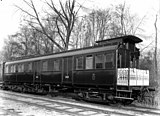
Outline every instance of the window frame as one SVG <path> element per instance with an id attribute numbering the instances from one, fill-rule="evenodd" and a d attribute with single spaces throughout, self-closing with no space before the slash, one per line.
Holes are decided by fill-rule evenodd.
<path id="1" fill-rule="evenodd" d="M 53 59 L 53 67 L 52 71 L 57 72 L 61 71 L 62 68 L 61 63 L 62 60 L 57 58 L 55 59 Z M 55 61 L 58 61 L 59 65 L 58 63 L 58 68 L 55 68 Z M 56 69 L 56 70 L 55 71 L 55 69 Z M 58 70 L 57 71 L 57 69 L 58 69 Z"/>
<path id="2" fill-rule="evenodd" d="M 42 63 L 42 72 L 44 72 L 48 71 L 48 61 L 50 60 L 43 60 Z M 44 64 L 45 63 L 47 64 Z"/>
<path id="3" fill-rule="evenodd" d="M 13 65 L 10 65 L 10 73 L 13 73 Z"/>
<path id="4" fill-rule="evenodd" d="M 19 63 L 21 64 L 17 64 L 17 72 L 20 73 L 25 72 L 25 68 L 24 63 Z"/>
<path id="5" fill-rule="evenodd" d="M 9 65 L 5 65 L 5 73 L 9 73 Z"/>
<path id="6" fill-rule="evenodd" d="M 84 70 L 84 56 L 80 55 L 81 56 L 75 56 L 75 70 Z M 77 61 L 79 57 L 80 59 L 81 57 L 82 63 L 81 64 L 81 68 L 79 68 L 79 62 Z"/>
<path id="7" fill-rule="evenodd" d="M 33 62 L 29 62 L 28 64 L 28 68 L 27 72 L 33 72 Z"/>
<path id="8" fill-rule="evenodd" d="M 94 55 L 95 59 L 94 61 L 95 69 L 105 69 L 105 61 L 104 63 L 105 59 L 104 60 L 105 56 L 105 53 L 104 52 L 102 53 L 97 53 Z M 96 60 L 96 56 L 99 56 L 97 55 L 102 55 L 102 68 L 97 68 L 96 65 L 97 64 Z"/>
<path id="9" fill-rule="evenodd" d="M 93 70 L 94 69 L 94 55 L 92 54 L 85 55 L 85 70 Z M 87 64 L 89 64 L 88 66 L 90 65 L 89 61 L 87 61 L 87 59 L 86 59 L 87 57 L 92 56 L 92 63 L 91 66 L 92 66 L 92 68 L 87 68 Z M 90 60 L 88 59 L 88 60 Z"/>
<path id="10" fill-rule="evenodd" d="M 105 52 L 104 55 L 104 68 L 107 69 L 113 69 L 115 65 L 115 54 L 112 50 L 111 52 Z M 112 58 L 111 61 L 112 61 L 111 64 L 112 62 L 112 67 L 106 67 L 106 62 L 107 64 L 106 59 L 106 55 L 109 54 L 111 55 L 112 53 Z M 109 63 L 109 62 L 108 61 L 108 63 Z"/>

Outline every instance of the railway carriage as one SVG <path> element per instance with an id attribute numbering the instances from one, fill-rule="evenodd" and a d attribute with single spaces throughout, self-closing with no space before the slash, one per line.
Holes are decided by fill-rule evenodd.
<path id="1" fill-rule="evenodd" d="M 3 87 L 7 89 L 25 91 L 40 92 L 55 92 L 53 91 L 61 92 L 59 91 L 67 92 L 69 91 L 77 94 L 80 98 L 87 99 L 95 99 L 105 101 L 115 101 L 131 102 L 136 99 L 141 93 L 144 88 L 149 86 L 149 70 L 142 70 L 138 69 L 139 63 L 139 57 L 140 53 L 138 48 L 136 46 L 137 43 L 142 42 L 142 40 L 135 36 L 127 35 L 129 36 L 125 36 L 99 41 L 97 41 L 95 46 L 90 47 L 86 48 L 57 53 L 29 58 L 24 58 L 6 62 L 4 64 Z"/>
<path id="2" fill-rule="evenodd" d="M 0 87 L 2 87 L 3 79 L 2 81 L 3 77 L 3 62 L 0 62 Z"/>

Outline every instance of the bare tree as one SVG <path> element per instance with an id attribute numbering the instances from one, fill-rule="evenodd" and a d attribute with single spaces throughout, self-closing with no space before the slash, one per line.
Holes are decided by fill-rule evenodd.
<path id="1" fill-rule="evenodd" d="M 109 14 L 110 9 L 103 10 L 99 9 L 100 10 L 94 10 L 90 13 L 84 17 L 83 18 L 82 22 L 80 22 L 83 28 L 78 32 L 82 32 L 81 33 L 80 35 L 84 35 L 82 43 L 84 43 L 84 46 L 83 47 L 94 45 L 95 41 L 100 40 L 106 39 L 107 38 L 107 34 L 109 25 L 110 17 L 110 12 Z"/>
<path id="2" fill-rule="evenodd" d="M 49 13 L 55 21 L 55 25 L 57 29 L 57 31 L 60 37 L 63 44 L 64 45 L 61 45 L 55 40 L 51 34 L 46 31 L 45 26 L 43 23 L 42 19 L 41 19 L 39 14 L 33 2 L 33 0 L 30 0 L 30 2 L 23 0 L 29 7 L 34 13 L 35 14 L 33 14 L 28 11 L 24 9 L 19 6 L 15 6 L 23 12 L 30 16 L 32 20 L 27 20 L 32 27 L 38 31 L 42 33 L 51 41 L 62 51 L 67 50 L 69 45 L 69 42 L 71 34 L 76 18 L 78 12 L 80 8 L 77 10 L 75 10 L 75 0 L 71 1 L 72 0 L 65 1 L 67 2 L 63 5 L 61 1 L 59 1 L 60 5 L 60 10 L 57 9 L 59 8 L 56 8 L 52 0 L 50 0 L 50 3 L 46 1 L 46 4 L 52 9 L 53 13 Z M 38 27 L 39 25 L 41 29 L 37 28 L 34 24 L 38 24 Z M 55 31 L 52 32 L 55 33 Z M 33 21 L 34 20 L 36 21 Z"/>
<path id="3" fill-rule="evenodd" d="M 111 29 L 110 33 L 112 33 L 109 35 L 117 37 L 118 36 L 127 35 L 132 34 L 130 35 L 135 35 L 139 32 L 137 31 L 143 31 L 140 26 L 142 26 L 144 20 L 146 16 L 146 14 L 140 21 L 137 16 L 133 14 L 131 14 L 130 9 L 131 8 L 127 7 L 125 1 L 124 4 L 121 4 L 117 5 L 113 11 L 111 11 L 112 15 L 111 13 L 111 23 L 110 25 Z"/>
<path id="4" fill-rule="evenodd" d="M 155 63 L 154 61 L 155 73 L 155 74 L 156 79 L 158 74 L 157 70 L 158 72 L 157 63 L 157 31 L 158 33 L 157 26 L 157 16 L 156 14 L 155 24 L 154 22 L 155 30 L 155 48 L 154 59 Z M 158 79 L 157 78 L 157 80 L 158 80 Z"/>
<path id="5" fill-rule="evenodd" d="M 12 35 L 9 35 L 7 39 L 5 40 L 4 45 L 5 43 L 3 50 L 3 54 L 4 60 L 3 58 L 4 61 L 9 60 L 11 60 L 18 57 L 23 55 L 23 53 L 24 55 L 22 46 L 18 41 L 17 43 L 17 39 L 16 41 Z"/>
<path id="6" fill-rule="evenodd" d="M 83 34 L 82 36 L 83 32 L 82 34 L 83 28 L 83 24 L 84 18 L 80 18 L 80 20 L 77 20 L 75 23 L 75 25 L 72 32 L 73 33 L 70 40 L 72 40 L 70 42 L 72 49 L 82 48 L 83 44 L 82 46 L 82 38 Z"/>
<path id="7" fill-rule="evenodd" d="M 57 16 L 56 17 L 56 25 L 58 32 L 59 35 L 64 45 L 64 49 L 67 50 L 69 45 L 69 42 L 72 30 L 73 30 L 73 26 L 74 26 L 77 14 L 79 10 L 79 8 L 76 12 L 75 9 L 75 0 L 71 1 L 71 0 L 66 1 L 65 5 L 64 6 L 60 0 L 59 4 L 60 2 L 60 10 L 57 9 L 59 8 L 56 8 L 52 0 L 50 0 L 50 3 L 47 2 L 48 6 L 50 6 L 51 9 L 55 12 Z"/>
<path id="8" fill-rule="evenodd" d="M 109 23 L 110 19 L 111 21 L 110 9 L 100 10 L 100 9 L 98 10 L 94 10 L 90 13 L 88 17 L 89 17 L 89 22 L 91 23 L 91 27 L 92 31 L 91 30 L 92 34 L 92 39 L 93 37 L 95 42 L 96 41 L 98 37 L 98 40 L 102 40 L 106 37 L 104 36 L 107 36 L 107 30 L 109 26 L 108 27 Z"/>
<path id="9" fill-rule="evenodd" d="M 111 26 L 111 30 L 114 32 L 110 34 L 113 34 L 116 36 L 120 36 L 125 35 L 127 34 L 126 29 L 126 20 L 128 16 L 126 15 L 128 15 L 126 11 L 125 1 L 124 4 L 120 4 L 115 7 L 115 11 L 112 11 L 112 17 L 111 22 L 112 20 Z"/>
<path id="10" fill-rule="evenodd" d="M 32 51 L 32 47 L 31 47 L 33 42 L 32 38 L 31 40 L 32 30 L 26 25 L 22 25 L 24 26 L 20 27 L 20 30 L 13 35 L 11 36 L 16 39 L 19 44 L 21 44 L 24 52 L 23 51 L 24 54 L 22 55 L 26 56 L 29 55 Z"/>

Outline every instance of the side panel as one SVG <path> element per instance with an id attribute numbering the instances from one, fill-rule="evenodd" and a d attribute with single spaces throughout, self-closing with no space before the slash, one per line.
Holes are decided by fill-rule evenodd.
<path id="1" fill-rule="evenodd" d="M 41 82 L 44 83 L 48 83 L 57 84 L 61 83 L 61 81 L 62 73 L 60 72 L 56 72 L 51 71 L 47 72 L 42 72 L 41 75 Z"/>
<path id="2" fill-rule="evenodd" d="M 113 85 L 114 83 L 114 81 L 116 77 L 116 71 L 114 70 L 91 70 L 89 71 L 75 71 L 74 74 L 74 81 L 73 83 L 77 85 L 83 85 L 81 84 L 89 85 L 98 86 L 102 86 Z"/>
<path id="3" fill-rule="evenodd" d="M 13 82 L 17 82 L 16 74 L 6 73 L 5 72 L 3 81 Z"/>
<path id="4" fill-rule="evenodd" d="M 111 51 L 103 51 L 96 53 L 98 52 L 91 54 L 86 54 L 82 56 L 84 57 L 78 56 L 76 56 L 75 59 L 75 70 L 73 74 L 74 76 L 73 80 L 73 84 L 78 85 L 83 85 L 83 84 L 87 86 L 87 85 L 96 86 L 114 86 L 116 83 L 116 67 L 115 59 L 116 61 L 115 55 L 116 57 L 116 53 L 117 52 L 109 50 Z"/>
<path id="5" fill-rule="evenodd" d="M 51 59 L 40 61 L 42 62 L 41 75 L 41 83 L 48 83 L 57 84 L 61 84 L 62 82 L 62 59 L 60 58 L 56 58 L 58 59 Z"/>
<path id="6" fill-rule="evenodd" d="M 20 72 L 22 73 L 17 73 L 17 82 L 30 83 L 34 82 L 33 81 L 33 73 L 25 72 Z"/>

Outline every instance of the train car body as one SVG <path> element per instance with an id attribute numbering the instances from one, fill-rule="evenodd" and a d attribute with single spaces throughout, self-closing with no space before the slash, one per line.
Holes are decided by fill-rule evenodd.
<path id="1" fill-rule="evenodd" d="M 18 89 L 22 91 L 45 91 L 49 92 L 63 90 L 71 90 L 86 99 L 94 97 L 99 98 L 100 96 L 102 100 L 109 100 L 132 101 L 137 98 L 141 91 L 143 87 L 149 87 L 149 70 L 142 70 L 138 69 L 140 52 L 139 51 L 135 44 L 143 41 L 139 38 L 134 36 L 128 35 L 130 36 L 126 36 L 99 41 L 97 41 L 96 45 L 91 47 L 52 54 L 29 58 L 26 58 L 13 61 L 6 62 L 4 65 L 4 69 L 3 80 L 4 88 L 8 88 L 13 90 Z"/>
<path id="2" fill-rule="evenodd" d="M 2 86 L 3 80 L 3 62 L 0 62 L 0 88 Z"/>

